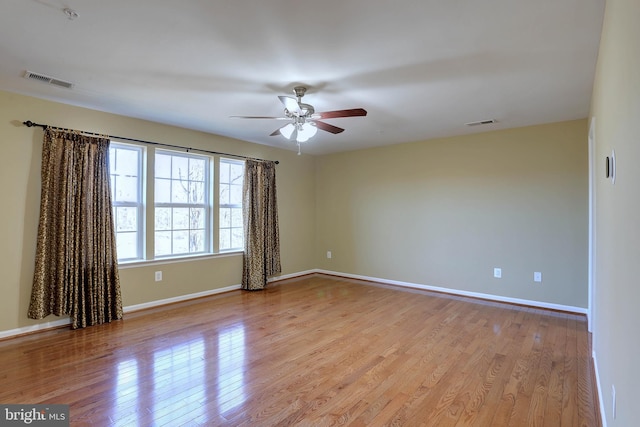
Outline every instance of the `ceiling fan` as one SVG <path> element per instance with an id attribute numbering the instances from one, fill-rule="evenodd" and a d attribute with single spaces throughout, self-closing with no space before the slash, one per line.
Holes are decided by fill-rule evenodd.
<path id="1" fill-rule="evenodd" d="M 256 116 L 231 116 L 232 118 L 253 119 L 268 119 L 289 121 L 290 122 L 274 131 L 270 136 L 274 136 L 281 135 L 288 139 L 296 141 L 298 148 L 298 154 L 300 154 L 300 145 L 308 140 L 316 134 L 318 129 L 335 134 L 342 133 L 344 129 L 319 120 L 348 117 L 367 116 L 367 111 L 361 108 L 329 111 L 316 113 L 313 106 L 302 102 L 302 98 L 305 94 L 308 88 L 302 86 L 298 86 L 293 89 L 296 98 L 285 96 L 278 96 L 284 107 L 284 117 Z"/>

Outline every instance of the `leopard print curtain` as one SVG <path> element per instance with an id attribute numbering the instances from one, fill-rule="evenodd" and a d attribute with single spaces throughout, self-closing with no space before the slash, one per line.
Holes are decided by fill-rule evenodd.
<path id="1" fill-rule="evenodd" d="M 122 306 L 112 212 L 109 167 L 109 139 L 91 137 L 75 132 L 67 132 L 45 129 L 41 173 L 42 178 L 41 201 L 35 270 L 28 318 L 41 319 L 51 314 L 70 316 L 73 329 L 99 324 L 122 318 Z"/>
<path id="2" fill-rule="evenodd" d="M 245 246 L 243 260 L 243 268 L 242 289 L 249 290 L 256 290 L 263 289 L 266 285 L 268 278 L 281 272 L 280 251 L 275 172 L 276 167 L 275 162 L 246 160 L 243 194 L 243 211 Z"/>

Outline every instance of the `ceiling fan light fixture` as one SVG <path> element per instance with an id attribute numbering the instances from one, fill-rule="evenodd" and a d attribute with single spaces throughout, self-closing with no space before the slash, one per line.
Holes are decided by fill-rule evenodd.
<path id="1" fill-rule="evenodd" d="M 295 129 L 295 125 L 294 125 L 290 123 L 285 126 L 281 128 L 280 127 L 280 132 L 285 138 L 290 139 L 291 139 L 293 132 Z"/>
<path id="2" fill-rule="evenodd" d="M 317 128 L 314 124 L 309 122 L 304 122 L 300 127 L 297 133 L 297 137 L 296 138 L 297 142 L 305 142 L 314 136 L 317 132 Z"/>
<path id="3" fill-rule="evenodd" d="M 280 135 L 291 141 L 295 141 L 300 155 L 300 146 L 316 135 L 318 128 L 323 131 L 333 134 L 338 134 L 344 131 L 344 129 L 325 122 L 320 120 L 350 117 L 367 116 L 367 111 L 361 108 L 327 111 L 316 113 L 313 106 L 302 102 L 302 98 L 306 92 L 306 88 L 302 86 L 296 86 L 294 89 L 295 98 L 288 96 L 277 96 L 284 107 L 284 117 L 262 116 L 230 116 L 235 118 L 252 119 L 268 119 L 289 121 L 289 123 L 273 131 L 269 136 L 276 136 Z"/>

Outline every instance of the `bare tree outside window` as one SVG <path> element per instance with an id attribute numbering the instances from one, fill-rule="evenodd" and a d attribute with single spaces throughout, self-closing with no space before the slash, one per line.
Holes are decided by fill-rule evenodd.
<path id="1" fill-rule="evenodd" d="M 244 161 L 220 158 L 219 172 L 219 250 L 223 251 L 238 250 L 242 249 L 244 245 L 242 209 L 242 191 L 244 175 Z"/>
<path id="2" fill-rule="evenodd" d="M 142 163 L 142 147 L 112 143 L 109 152 L 109 156 L 111 187 L 111 193 L 118 259 L 120 261 L 128 261 L 142 258 L 142 238 L 143 234 L 141 229 L 142 205 L 141 177 Z"/>
<path id="3" fill-rule="evenodd" d="M 189 154 L 180 154 L 157 150 L 155 157 L 155 256 L 161 257 L 166 256 L 191 254 L 207 252 L 209 247 L 208 240 L 209 229 L 208 210 L 208 195 L 209 191 L 208 176 L 208 157 Z"/>
<path id="4" fill-rule="evenodd" d="M 118 256 L 119 261 L 132 262 L 145 259 L 164 259 L 188 255 L 240 251 L 244 249 L 244 238 L 242 206 L 245 162 L 240 160 L 160 149 L 153 149 L 147 157 L 145 147 L 126 143 L 112 143 L 110 153 L 111 188 Z M 150 252 L 143 247 L 149 233 L 153 233 L 153 246 Z M 145 211 L 148 205 L 153 209 L 153 220 L 147 223 Z M 154 184 L 153 190 L 148 192 L 146 173 L 150 174 Z M 213 210 L 214 199 L 216 206 Z"/>

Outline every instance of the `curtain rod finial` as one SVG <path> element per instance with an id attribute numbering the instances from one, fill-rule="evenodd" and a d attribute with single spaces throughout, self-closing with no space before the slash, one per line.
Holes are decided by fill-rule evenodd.
<path id="1" fill-rule="evenodd" d="M 24 125 L 28 127 L 33 127 L 35 125 L 32 121 L 28 120 L 22 123 L 24 124 Z"/>

